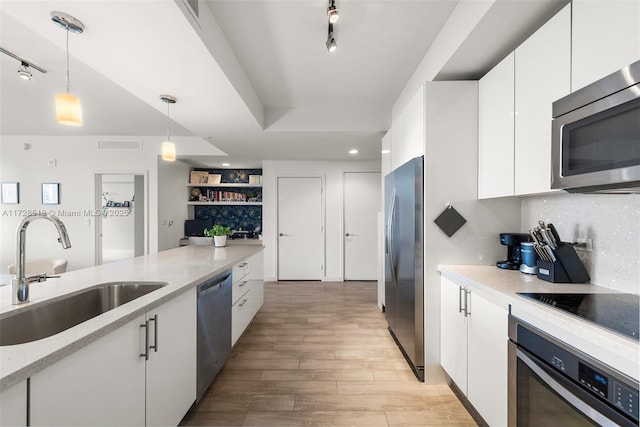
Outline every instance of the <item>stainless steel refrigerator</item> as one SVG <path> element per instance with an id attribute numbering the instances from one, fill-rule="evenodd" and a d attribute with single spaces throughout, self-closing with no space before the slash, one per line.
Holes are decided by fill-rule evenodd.
<path id="1" fill-rule="evenodd" d="M 424 198 L 423 185 L 423 157 L 417 157 L 399 167 L 385 177 L 385 314 L 391 334 L 419 379 L 424 382 L 424 293 L 423 202 Z"/>

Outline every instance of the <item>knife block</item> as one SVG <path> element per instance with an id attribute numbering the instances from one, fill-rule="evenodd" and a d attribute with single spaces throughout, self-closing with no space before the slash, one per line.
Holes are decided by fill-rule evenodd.
<path id="1" fill-rule="evenodd" d="M 551 262 L 542 260 L 538 260 L 537 264 L 538 268 L 538 272 L 537 277 L 542 280 L 557 283 L 583 283 L 587 282 L 591 279 L 582 262 L 579 258 L 572 245 L 568 243 L 564 243 L 554 250 L 554 254 L 556 258 L 556 262 Z"/>

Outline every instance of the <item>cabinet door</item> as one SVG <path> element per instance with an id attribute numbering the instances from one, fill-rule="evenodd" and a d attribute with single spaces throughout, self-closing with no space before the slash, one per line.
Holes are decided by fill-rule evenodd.
<path id="1" fill-rule="evenodd" d="M 515 112 L 515 194 L 520 195 L 551 192 L 550 183 L 552 102 L 570 93 L 571 55 L 571 5 L 568 5 L 515 50 Z"/>
<path id="2" fill-rule="evenodd" d="M 478 163 L 478 199 L 508 196 L 514 195 L 514 54 L 513 52 L 479 80 L 479 140 Z"/>
<path id="3" fill-rule="evenodd" d="M 257 253 L 250 256 L 247 260 L 249 267 L 249 280 L 263 280 L 263 252 L 262 250 Z"/>
<path id="4" fill-rule="evenodd" d="M 0 393 L 0 426 L 27 426 L 27 393 L 26 380 L 19 383 Z"/>
<path id="5" fill-rule="evenodd" d="M 469 296 L 469 316 L 467 320 L 468 346 L 468 399 L 489 425 L 494 426 L 507 426 L 507 375 L 508 313 L 505 309 L 472 292 Z"/>
<path id="6" fill-rule="evenodd" d="M 441 364 L 443 368 L 463 393 L 467 394 L 467 332 L 466 319 L 463 312 L 461 312 L 464 296 L 464 289 L 447 279 L 441 278 Z"/>
<path id="7" fill-rule="evenodd" d="M 579 89 L 627 65 L 640 59 L 640 0 L 573 0 L 572 23 L 572 91 Z"/>
<path id="8" fill-rule="evenodd" d="M 146 394 L 147 398 L 146 424 L 150 426 L 159 425 L 178 425 L 196 398 L 196 288 L 182 294 L 147 314 L 147 320 L 155 319 L 149 322 L 149 345 L 157 348 L 150 349 L 149 359 L 147 363 L 146 380 Z"/>
<path id="9" fill-rule="evenodd" d="M 30 382 L 30 420 L 32 426 L 121 426 L 126 425 L 133 426 L 145 425 L 145 360 L 139 356 L 143 349 L 142 343 L 144 333 L 140 325 L 144 323 L 144 315 L 114 331 L 32 376 Z"/>

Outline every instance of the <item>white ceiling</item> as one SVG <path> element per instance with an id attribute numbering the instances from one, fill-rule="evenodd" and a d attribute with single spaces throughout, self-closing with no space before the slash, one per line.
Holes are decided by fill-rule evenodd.
<path id="1" fill-rule="evenodd" d="M 327 36 L 326 0 L 200 0 L 200 18 L 194 21 L 183 0 L 0 1 L 0 46 L 48 70 L 44 76 L 36 71 L 30 83 L 17 78 L 18 61 L 0 54 L 0 131 L 2 135 L 145 135 L 163 137 L 166 132 L 166 105 L 158 99 L 164 93 L 176 96 L 179 102 L 171 107 L 172 133 L 179 149 L 179 136 L 198 136 L 206 139 L 234 159 L 316 159 L 337 160 L 354 159 L 346 153 L 351 147 L 360 149 L 357 159 L 379 159 L 381 137 L 390 126 L 392 105 L 459 1 L 452 0 L 337 0 L 341 18 L 336 25 L 337 51 L 329 55 L 324 44 Z M 438 78 L 478 78 L 568 0 L 487 0 L 495 4 L 439 74 Z M 65 33 L 51 22 L 48 14 L 57 9 L 79 18 L 87 28 L 82 35 L 70 34 L 71 70 L 71 92 L 82 98 L 84 123 L 79 129 L 56 124 L 53 109 L 53 95 L 65 89 Z"/>

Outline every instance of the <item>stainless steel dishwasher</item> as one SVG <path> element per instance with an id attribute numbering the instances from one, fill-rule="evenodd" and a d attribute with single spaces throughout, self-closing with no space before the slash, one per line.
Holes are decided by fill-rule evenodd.
<path id="1" fill-rule="evenodd" d="M 198 285 L 197 308 L 197 316 L 198 320 L 197 333 L 197 401 L 198 403 L 226 361 L 231 351 L 231 318 L 232 296 L 232 275 L 230 269 Z"/>

